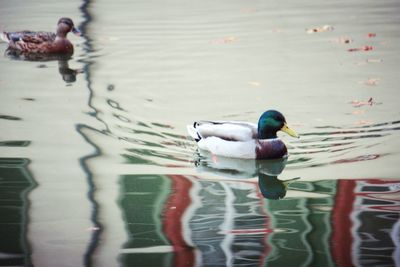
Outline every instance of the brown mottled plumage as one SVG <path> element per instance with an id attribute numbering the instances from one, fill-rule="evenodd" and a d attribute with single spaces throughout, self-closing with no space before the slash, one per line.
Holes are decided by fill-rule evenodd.
<path id="1" fill-rule="evenodd" d="M 58 21 L 56 33 L 39 31 L 39 32 L 28 31 L 12 32 L 3 32 L 1 38 L 9 44 L 8 49 L 14 50 L 26 54 L 73 54 L 73 46 L 71 42 L 67 39 L 67 34 L 71 31 L 75 34 L 79 36 L 81 35 L 80 31 L 75 28 L 73 22 L 70 18 L 62 18 Z"/>

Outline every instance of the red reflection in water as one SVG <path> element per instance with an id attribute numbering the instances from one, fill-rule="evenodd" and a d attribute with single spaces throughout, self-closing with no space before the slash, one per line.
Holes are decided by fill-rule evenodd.
<path id="1" fill-rule="evenodd" d="M 376 154 L 373 154 L 369 155 L 364 155 L 352 158 L 337 160 L 333 162 L 334 164 L 341 163 L 349 163 L 363 161 L 372 160 L 376 159 L 380 157 L 380 155 Z"/>
<path id="2" fill-rule="evenodd" d="M 166 237 L 170 242 L 173 248 L 174 254 L 174 262 L 173 266 L 194 266 L 195 259 L 194 250 L 186 241 L 184 237 L 184 233 L 183 216 L 186 210 L 191 204 L 191 199 L 189 194 L 192 183 L 189 179 L 181 175 L 170 175 L 169 177 L 172 183 L 171 186 L 171 192 L 167 201 L 164 207 L 164 211 L 163 230 Z"/>
<path id="3" fill-rule="evenodd" d="M 395 180 L 369 179 L 359 179 L 357 180 L 339 180 L 337 184 L 337 190 L 334 204 L 332 212 L 332 225 L 331 248 L 333 258 L 338 266 L 356 266 L 369 261 L 373 262 L 377 265 L 385 265 L 393 263 L 390 256 L 393 252 L 395 245 L 389 234 L 396 231 L 395 223 L 399 219 L 400 183 Z M 388 255 L 386 258 L 381 255 Z"/>
<path id="4" fill-rule="evenodd" d="M 353 242 L 351 233 L 351 229 L 352 223 L 349 215 L 353 209 L 352 205 L 355 199 L 354 190 L 356 186 L 356 181 L 352 180 L 339 180 L 337 186 L 341 190 L 338 190 L 336 195 L 334 207 L 332 211 L 332 236 L 331 243 L 332 255 L 335 260 L 339 266 L 353 266 L 352 262 L 351 251 L 351 247 Z"/>

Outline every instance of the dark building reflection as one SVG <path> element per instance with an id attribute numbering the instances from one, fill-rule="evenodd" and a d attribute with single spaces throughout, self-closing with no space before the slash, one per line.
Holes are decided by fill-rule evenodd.
<path id="1" fill-rule="evenodd" d="M 22 158 L 0 158 L 0 220 L 0 266 L 31 266 L 30 254 L 31 254 L 30 248 L 26 235 L 28 222 L 29 218 L 27 217 L 29 205 L 28 194 L 36 185 L 28 169 L 29 160 Z"/>

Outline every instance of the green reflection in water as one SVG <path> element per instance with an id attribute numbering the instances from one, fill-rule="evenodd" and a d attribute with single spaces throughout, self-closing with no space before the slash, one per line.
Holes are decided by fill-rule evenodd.
<path id="1" fill-rule="evenodd" d="M 272 201 L 266 202 L 266 207 L 272 214 L 272 218 L 275 231 L 268 242 L 272 244 L 274 248 L 270 256 L 268 256 L 268 261 L 277 266 L 289 266 L 295 262 L 300 266 L 334 266 L 330 253 L 331 217 L 331 210 L 334 200 L 330 197 L 325 198 L 288 198 L 277 201 Z M 313 183 L 305 182 L 294 182 L 289 187 L 296 190 L 305 191 L 330 195 L 334 195 L 336 188 L 336 181 L 321 181 Z"/>
<path id="2" fill-rule="evenodd" d="M 28 221 L 27 211 L 29 207 L 29 202 L 27 198 L 28 193 L 36 186 L 36 184 L 27 168 L 29 160 L 21 158 L 0 158 L 0 219 L 0 266 L 30 266 L 31 262 L 30 257 L 30 249 L 27 239 L 26 232 Z"/>
<path id="3" fill-rule="evenodd" d="M 164 246 L 169 244 L 163 232 L 162 221 L 161 216 L 163 212 L 164 205 L 170 193 L 171 182 L 167 177 L 155 175 L 127 175 L 121 177 L 120 181 L 121 187 L 121 192 L 120 205 L 123 212 L 127 230 L 129 234 L 129 241 L 124 244 L 123 248 L 128 251 L 132 251 L 136 248 Z M 170 262 L 171 254 L 167 253 L 138 253 L 124 253 L 120 260 L 127 266 L 164 266 L 163 263 Z"/>
<path id="4" fill-rule="evenodd" d="M 353 260 L 361 263 L 369 261 L 389 265 L 394 263 L 392 256 L 396 248 L 391 238 L 391 233 L 395 233 L 399 214 L 393 211 L 397 208 L 394 198 L 399 187 L 395 181 L 377 179 L 373 181 L 367 180 L 323 180 L 314 182 L 297 180 L 288 186 L 288 190 L 298 192 L 297 196 L 288 197 L 278 200 L 264 199 L 255 180 L 211 180 L 198 176 L 176 175 L 127 175 L 120 178 L 121 191 L 120 204 L 124 217 L 129 239 L 123 246 L 120 261 L 125 266 L 195 266 L 199 263 L 203 266 L 224 266 L 228 265 L 253 266 L 348 266 Z M 353 248 L 358 243 L 362 244 L 356 252 Z"/>
<path id="5" fill-rule="evenodd" d="M 14 140 L 16 141 L 2 141 L 0 142 L 0 146 L 15 147 L 26 147 L 30 145 L 31 143 L 30 141 L 20 140 L 22 141 L 18 140 Z"/>

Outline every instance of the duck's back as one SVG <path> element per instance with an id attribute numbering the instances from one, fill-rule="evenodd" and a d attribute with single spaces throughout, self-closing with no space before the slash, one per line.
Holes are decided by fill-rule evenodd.
<path id="1" fill-rule="evenodd" d="M 56 34 L 51 32 L 47 32 L 41 31 L 37 32 L 31 31 L 21 31 L 17 32 L 4 32 L 3 35 L 3 40 L 9 43 L 11 42 L 15 43 L 19 41 L 21 41 L 31 43 L 35 43 L 37 44 L 45 42 L 51 42 L 55 40 L 56 36 Z"/>
<path id="2" fill-rule="evenodd" d="M 214 136 L 218 137 L 225 140 L 232 141 L 248 141 L 256 138 L 257 132 L 257 126 L 251 123 L 239 122 L 212 121 L 200 121 L 195 123 L 194 131 L 202 138 L 206 138 Z"/>
<path id="3" fill-rule="evenodd" d="M 64 38 L 57 38 L 56 34 L 51 32 L 47 32 L 41 31 L 37 32 L 31 31 L 20 31 L 18 32 L 4 32 L 2 35 L 2 39 L 8 42 L 10 48 L 16 50 L 20 51 L 24 53 L 38 53 L 42 54 L 61 53 L 65 53 L 69 54 L 73 53 L 73 46 L 68 39 Z"/>

